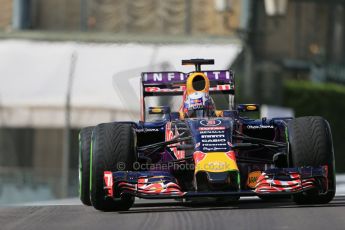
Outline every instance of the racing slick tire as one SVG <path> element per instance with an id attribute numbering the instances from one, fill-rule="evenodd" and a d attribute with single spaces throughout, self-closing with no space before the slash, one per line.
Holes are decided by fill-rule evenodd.
<path id="1" fill-rule="evenodd" d="M 328 166 L 328 191 L 324 194 L 320 194 L 315 190 L 311 190 L 301 193 L 296 194 L 292 196 L 293 200 L 298 204 L 322 204 L 329 203 L 334 198 L 336 189 L 335 174 L 334 152 L 333 147 L 331 130 L 328 122 L 321 117 L 313 116 L 302 117 L 291 120 L 288 124 L 289 144 L 290 142 L 289 160 L 293 167 L 313 166 L 316 167 L 326 165 Z"/>
<path id="2" fill-rule="evenodd" d="M 104 171 L 131 171 L 133 168 L 133 164 L 136 159 L 136 136 L 131 124 L 119 123 L 104 123 L 96 126 L 92 134 L 91 166 L 92 165 L 90 174 L 91 180 L 90 193 L 92 205 L 98 210 L 105 211 L 124 211 L 129 209 L 134 203 L 134 196 L 123 196 L 115 199 L 107 198 L 104 189 Z"/>
<path id="3" fill-rule="evenodd" d="M 90 153 L 91 137 L 92 131 L 94 128 L 93 126 L 91 127 L 87 127 L 82 129 L 79 134 L 79 197 L 81 201 L 84 205 L 90 206 L 91 205 L 90 196 L 90 192 L 89 194 L 90 188 L 89 184 L 90 180 Z"/>

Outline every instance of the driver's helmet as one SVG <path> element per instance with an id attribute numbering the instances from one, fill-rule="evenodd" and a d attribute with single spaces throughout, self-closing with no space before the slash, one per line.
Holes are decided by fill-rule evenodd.
<path id="1" fill-rule="evenodd" d="M 190 94 L 185 98 L 183 111 L 185 116 L 186 117 L 193 118 L 214 117 L 216 116 L 215 111 L 215 105 L 213 100 L 209 95 L 207 92 L 203 92 L 197 91 Z"/>

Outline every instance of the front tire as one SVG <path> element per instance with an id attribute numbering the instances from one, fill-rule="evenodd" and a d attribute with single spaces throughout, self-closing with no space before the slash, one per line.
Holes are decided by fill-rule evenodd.
<path id="1" fill-rule="evenodd" d="M 131 196 L 119 197 L 115 199 L 106 198 L 104 187 L 104 179 L 103 177 L 104 171 L 109 171 L 113 172 L 118 171 L 129 171 L 133 169 L 133 164 L 136 159 L 136 138 L 134 130 L 130 124 L 118 123 L 105 123 L 97 126 L 95 128 L 92 135 L 92 147 L 91 156 L 92 160 L 91 179 L 91 203 L 96 209 L 104 211 L 122 211 L 127 210 L 134 204 L 134 197 Z"/>
<path id="2" fill-rule="evenodd" d="M 328 167 L 328 192 L 325 194 L 320 194 L 316 191 L 307 191 L 299 194 L 293 195 L 293 200 L 298 204 L 322 204 L 329 203 L 334 198 L 336 189 L 334 155 L 331 130 L 328 122 L 321 117 L 314 117 L 303 117 L 292 120 L 288 123 L 288 128 L 290 148 L 289 159 L 293 167 L 311 166 L 316 167 L 327 165 Z"/>
<path id="3" fill-rule="evenodd" d="M 90 206 L 91 205 L 90 196 L 89 190 L 90 190 L 90 153 L 91 137 L 92 131 L 94 127 L 93 126 L 91 127 L 87 127 L 82 129 L 79 134 L 79 197 L 81 201 L 84 205 Z"/>

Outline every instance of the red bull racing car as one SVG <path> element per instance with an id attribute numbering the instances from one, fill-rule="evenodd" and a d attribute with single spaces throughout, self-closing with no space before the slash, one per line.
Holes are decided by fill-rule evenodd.
<path id="1" fill-rule="evenodd" d="M 290 117 L 267 119 L 251 119 L 243 116 L 246 112 L 257 111 L 260 107 L 255 104 L 235 104 L 235 81 L 234 72 L 227 70 L 201 71 L 201 65 L 213 64 L 215 60 L 193 59 L 181 61 L 185 65 L 195 65 L 195 71 L 189 73 L 175 72 L 146 72 L 141 74 L 141 120 L 137 122 L 121 122 L 103 123 L 96 126 L 82 129 L 79 136 L 79 164 L 80 198 L 82 203 L 103 211 L 114 211 L 127 210 L 133 205 L 135 197 L 150 199 L 192 199 L 204 197 L 218 199 L 229 198 L 236 200 L 243 196 L 257 196 L 264 198 L 285 195 L 290 196 L 298 204 L 329 203 L 335 195 L 335 175 L 333 147 L 330 126 L 324 118 L 314 116 L 295 118 Z M 172 108 L 172 103 L 177 97 L 180 102 L 179 108 Z M 222 102 L 223 109 L 216 108 L 217 100 Z"/>

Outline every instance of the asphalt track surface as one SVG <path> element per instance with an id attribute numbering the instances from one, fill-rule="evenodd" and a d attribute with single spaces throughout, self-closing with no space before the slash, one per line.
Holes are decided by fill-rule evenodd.
<path id="1" fill-rule="evenodd" d="M 0 230 L 18 230 L 22 229 L 29 230 L 82 229 L 179 229 L 223 229 L 221 230 L 230 229 L 306 229 L 345 229 L 345 196 L 337 196 L 332 202 L 326 205 L 310 205 L 298 206 L 289 200 L 285 201 L 265 202 L 255 198 L 241 199 L 237 204 L 217 205 L 208 203 L 194 204 L 185 204 L 171 200 L 151 201 L 153 200 L 137 200 L 133 208 L 128 211 L 122 212 L 101 212 L 89 207 L 84 206 L 75 201 L 68 204 L 53 205 L 21 206 L 16 206 L 0 207 Z"/>

